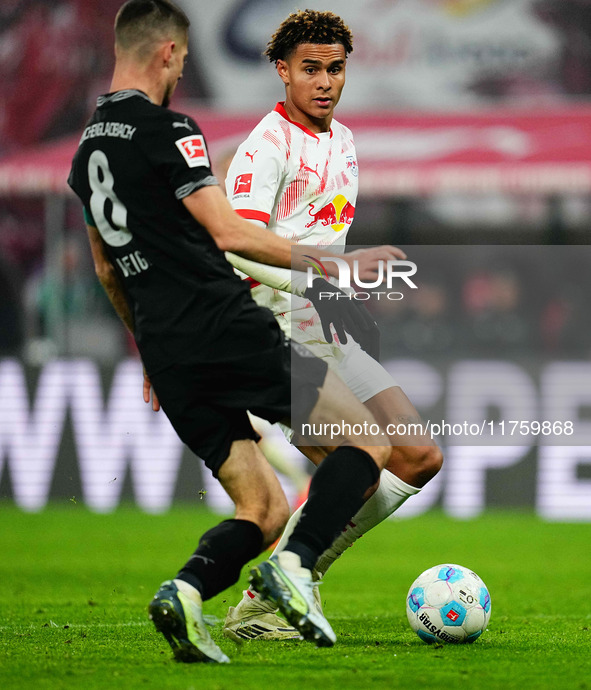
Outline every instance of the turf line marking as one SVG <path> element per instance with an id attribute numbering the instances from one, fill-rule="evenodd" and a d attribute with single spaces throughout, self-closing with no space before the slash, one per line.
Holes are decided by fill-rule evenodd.
<path id="1" fill-rule="evenodd" d="M 70 628 L 84 628 L 88 629 L 97 628 L 134 627 L 141 627 L 151 625 L 151 621 L 133 621 L 131 622 L 96 623 L 90 623 L 86 624 L 82 623 L 68 623 L 58 624 L 50 627 L 57 629 L 63 629 L 66 625 Z M 26 630 L 37 630 L 42 629 L 44 624 L 34 624 L 32 623 L 27 626 L 0 626 L 0 631 L 10 631 L 18 628 Z"/>

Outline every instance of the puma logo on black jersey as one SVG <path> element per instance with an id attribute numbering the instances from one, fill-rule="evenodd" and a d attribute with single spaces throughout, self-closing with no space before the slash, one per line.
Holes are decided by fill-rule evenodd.
<path id="1" fill-rule="evenodd" d="M 172 124 L 173 128 L 178 128 L 183 127 L 188 129 L 193 132 L 193 130 L 192 126 L 191 126 L 188 121 L 188 117 L 187 119 L 186 117 L 184 122 L 173 122 Z"/>

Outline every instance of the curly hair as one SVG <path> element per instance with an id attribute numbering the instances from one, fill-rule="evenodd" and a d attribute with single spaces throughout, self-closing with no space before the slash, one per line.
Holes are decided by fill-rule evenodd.
<path id="1" fill-rule="evenodd" d="M 341 18 L 332 12 L 324 12 L 307 9 L 292 13 L 285 19 L 271 38 L 264 53 L 272 63 L 280 59 L 285 60 L 301 43 L 324 44 L 334 44 L 339 43 L 343 45 L 347 56 L 353 49 L 353 37 L 351 31 Z"/>

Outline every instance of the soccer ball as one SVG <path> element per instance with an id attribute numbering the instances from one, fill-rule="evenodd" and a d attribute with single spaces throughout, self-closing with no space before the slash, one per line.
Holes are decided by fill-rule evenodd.
<path id="1" fill-rule="evenodd" d="M 467 568 L 454 564 L 442 564 L 430 568 L 422 573 L 411 585 L 406 601 L 406 612 L 411 627 L 424 642 L 466 643 L 475 641 L 487 627 L 491 612 L 491 601 L 489 591 L 479 576 Z"/>

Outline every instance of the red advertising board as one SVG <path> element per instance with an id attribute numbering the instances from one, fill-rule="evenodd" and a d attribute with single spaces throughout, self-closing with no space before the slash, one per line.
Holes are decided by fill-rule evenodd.
<path id="1" fill-rule="evenodd" d="M 547 194 L 591 192 L 591 106 L 535 113 L 497 110 L 484 113 L 427 114 L 421 113 L 341 116 L 340 120 L 353 130 L 357 145 L 361 191 L 365 196 L 416 195 L 450 192 L 472 193 L 483 192 L 531 193 Z M 66 191 L 69 167 L 79 139 L 78 135 L 27 149 L 0 159 L 0 194 L 37 194 Z M 196 110 L 184 104 L 179 108 L 195 117 L 205 133 L 215 169 L 217 160 L 231 152 L 257 122 L 261 114 L 231 115 L 215 111 Z"/>

